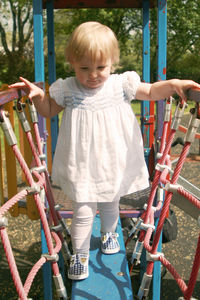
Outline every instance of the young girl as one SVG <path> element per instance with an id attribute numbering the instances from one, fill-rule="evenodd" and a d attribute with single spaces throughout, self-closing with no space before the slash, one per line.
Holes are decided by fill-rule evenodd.
<path id="1" fill-rule="evenodd" d="M 122 74 L 111 74 L 112 67 L 119 61 L 119 51 L 117 39 L 111 29 L 97 22 L 86 22 L 77 27 L 69 40 L 66 50 L 66 58 L 74 70 L 76 76 L 64 79 L 59 79 L 50 86 L 50 98 L 40 89 L 26 79 L 20 77 L 21 82 L 10 86 L 24 89 L 29 93 L 29 97 L 34 103 L 38 111 L 42 116 L 50 118 L 64 110 L 53 164 L 52 179 L 59 185 L 72 201 L 74 213 L 71 229 L 73 252 L 68 273 L 69 278 L 76 280 L 88 278 L 88 264 L 90 243 L 93 221 L 98 207 L 100 213 L 101 221 L 101 251 L 106 254 L 117 253 L 120 249 L 115 231 L 119 216 L 119 200 L 121 196 L 147 188 L 149 184 L 149 176 L 144 157 L 143 142 L 140 129 L 130 103 L 132 99 L 145 100 L 157 100 L 166 98 L 175 93 L 185 100 L 185 91 L 190 88 L 200 88 L 200 85 L 192 81 L 174 79 L 150 84 L 141 82 L 139 75 L 135 72 L 126 72 Z"/>

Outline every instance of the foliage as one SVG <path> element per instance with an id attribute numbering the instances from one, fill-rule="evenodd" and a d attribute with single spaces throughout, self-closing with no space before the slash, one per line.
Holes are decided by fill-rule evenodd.
<path id="1" fill-rule="evenodd" d="M 0 77 L 2 82 L 10 83 L 16 80 L 16 76 L 18 76 L 22 74 L 26 75 L 32 68 L 33 71 L 33 43 L 31 40 L 33 30 L 32 7 L 32 1 L 30 0 L 27 1 L 23 0 L 1 0 L 1 4 L 0 27 L 0 38 L 2 46 L 0 53 L 1 60 L 1 64 Z"/>
<path id="2" fill-rule="evenodd" d="M 174 78 L 174 77 L 182 79 L 185 78 L 189 78 L 200 82 L 200 77 L 196 71 L 196 65 L 199 61 L 200 37 L 200 20 L 199 16 L 200 6 L 200 0 L 168 0 L 167 3 L 167 73 L 167 78 Z M 157 18 L 156 9 L 151 10 L 151 55 L 152 77 L 152 81 L 156 80 L 156 60 L 157 32 L 156 28 L 157 26 Z M 186 62 L 190 61 L 190 64 L 186 63 Z"/>
<path id="3" fill-rule="evenodd" d="M 62 10 L 55 11 L 55 24 L 56 40 L 55 45 L 57 57 L 56 60 L 59 64 L 60 68 L 57 71 L 57 75 L 60 75 L 59 71 L 64 73 L 66 72 L 64 76 L 71 74 L 69 67 L 68 69 L 65 62 L 64 51 L 67 40 L 72 31 L 80 24 L 87 21 L 97 21 L 102 23 L 110 27 L 115 33 L 119 41 L 121 52 L 121 64 L 117 70 L 120 71 L 125 70 L 132 69 L 135 59 L 133 59 L 133 53 L 137 52 L 134 46 L 134 41 L 133 37 L 137 32 L 141 32 L 142 27 L 141 18 L 141 10 L 125 9 L 80 9 L 76 10 L 70 9 L 66 9 Z M 63 70 L 61 67 L 63 61 Z M 67 20 L 64 23 L 63 20 Z"/>
<path id="4" fill-rule="evenodd" d="M 116 34 L 119 41 L 121 52 L 121 60 L 116 72 L 120 72 L 128 70 L 135 70 L 142 75 L 142 9 L 64 9 L 55 11 L 55 37 L 56 59 L 56 67 L 57 77 L 64 77 L 72 75 L 72 71 L 66 63 L 64 53 L 67 40 L 69 35 L 76 26 L 83 22 L 91 20 L 99 21 L 111 27 Z M 16 81 L 20 75 L 29 78 L 32 82 L 34 79 L 34 71 L 33 38 L 32 0 L 1 0 L 0 5 L 1 12 L 0 19 L 0 82 L 9 83 Z M 200 6 L 200 0 L 167 0 L 168 19 L 167 40 L 167 78 L 189 78 L 194 80 L 200 82 L 200 76 L 198 71 L 200 42 L 200 20 L 199 16 Z M 151 82 L 157 80 L 156 76 L 157 62 L 157 9 L 151 9 L 150 15 L 151 43 Z M 47 61 L 47 50 L 45 53 L 45 64 Z M 48 78 L 48 74 L 46 74 L 46 81 Z"/>

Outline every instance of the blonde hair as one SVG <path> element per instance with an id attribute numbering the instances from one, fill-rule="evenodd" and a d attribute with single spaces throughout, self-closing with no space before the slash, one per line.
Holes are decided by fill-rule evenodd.
<path id="1" fill-rule="evenodd" d="M 86 55 L 91 55 L 92 60 L 94 61 L 100 58 L 103 59 L 111 59 L 112 64 L 118 63 L 119 59 L 119 48 L 117 39 L 113 31 L 108 27 L 98 22 L 93 22 L 91 21 L 83 23 L 76 28 L 73 32 L 68 42 L 66 49 L 66 59 L 70 64 L 75 60 L 80 60 Z"/>

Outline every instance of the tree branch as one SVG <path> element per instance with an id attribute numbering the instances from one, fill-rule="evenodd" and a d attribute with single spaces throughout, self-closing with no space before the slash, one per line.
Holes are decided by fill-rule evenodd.
<path id="1" fill-rule="evenodd" d="M 5 31 L 1 23 L 0 21 L 0 29 L 1 41 L 5 52 L 8 57 L 10 55 L 10 51 L 7 44 L 6 35 Z"/>

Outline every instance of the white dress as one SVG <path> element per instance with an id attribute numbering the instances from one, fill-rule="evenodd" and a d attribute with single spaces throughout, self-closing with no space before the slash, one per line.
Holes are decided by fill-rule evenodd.
<path id="1" fill-rule="evenodd" d="M 139 125 L 131 107 L 130 101 L 135 98 L 137 88 L 140 83 L 140 76 L 135 72 L 126 72 L 122 74 L 114 74 L 109 77 L 102 87 L 95 89 L 86 89 L 73 77 L 65 79 L 59 79 L 50 86 L 50 95 L 59 105 L 64 107 L 64 112 L 62 118 L 53 164 L 52 173 L 52 180 L 61 187 L 65 194 L 72 200 L 78 202 L 109 202 L 117 200 L 122 196 L 149 187 L 149 176 L 144 157 L 143 142 Z"/>

